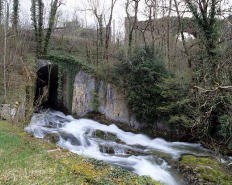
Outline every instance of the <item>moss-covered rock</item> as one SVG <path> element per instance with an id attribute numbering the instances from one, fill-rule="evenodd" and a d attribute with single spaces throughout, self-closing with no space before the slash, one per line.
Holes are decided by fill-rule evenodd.
<path id="1" fill-rule="evenodd" d="M 179 166 L 179 170 L 183 173 L 184 177 L 192 184 L 202 185 L 204 184 L 211 185 L 228 185 L 232 184 L 232 175 L 231 171 L 228 171 L 225 166 L 215 159 L 208 157 L 199 157 L 191 155 L 183 155 L 180 160 Z"/>
<path id="2" fill-rule="evenodd" d="M 141 150 L 126 149 L 125 149 L 125 153 L 131 155 L 139 156 L 140 155 L 151 155 L 151 153 L 149 152 L 145 152 Z"/>
<path id="3" fill-rule="evenodd" d="M 56 143 L 59 142 L 60 139 L 58 134 L 56 133 L 47 133 L 44 138 L 44 140 L 48 141 L 52 143 Z"/>
<path id="4" fill-rule="evenodd" d="M 114 141 L 118 141 L 118 138 L 116 134 L 108 132 L 106 132 L 99 130 L 97 130 L 93 132 L 92 136 L 94 136 L 94 137 L 106 140 Z"/>
<path id="5" fill-rule="evenodd" d="M 109 146 L 105 145 L 101 145 L 100 143 L 99 148 L 100 148 L 100 152 L 104 153 L 113 154 L 115 153 L 114 150 L 113 146 L 107 145 Z"/>

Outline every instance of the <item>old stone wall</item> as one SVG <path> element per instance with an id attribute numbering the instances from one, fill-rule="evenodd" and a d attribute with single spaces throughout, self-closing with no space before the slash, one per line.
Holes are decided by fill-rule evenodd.
<path id="1" fill-rule="evenodd" d="M 127 105 L 126 98 L 126 94 L 125 90 L 121 89 L 109 83 L 104 83 L 106 82 L 96 80 L 95 78 L 88 74 L 80 70 L 76 75 L 74 85 L 73 100 L 72 113 L 78 115 L 76 116 L 82 117 L 94 110 L 91 106 L 92 92 L 96 91 L 98 95 L 99 103 L 98 111 L 106 116 L 110 120 L 119 122 L 127 124 L 135 128 L 140 128 L 143 124 L 137 122 L 134 116 L 130 112 Z"/>

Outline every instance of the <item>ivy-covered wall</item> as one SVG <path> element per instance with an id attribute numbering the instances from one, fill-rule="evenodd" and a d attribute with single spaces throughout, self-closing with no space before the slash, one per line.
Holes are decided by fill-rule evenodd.
<path id="1" fill-rule="evenodd" d="M 77 71 L 82 70 L 88 72 L 94 73 L 94 70 L 90 67 L 86 65 L 80 61 L 75 59 L 72 57 L 64 55 L 50 54 L 46 56 L 45 55 L 44 59 L 48 60 L 53 64 L 57 65 L 58 67 L 58 99 L 59 103 L 62 103 L 64 101 L 63 98 L 62 89 L 63 91 L 63 85 L 64 85 L 66 85 L 65 90 L 66 88 L 67 99 L 67 103 L 66 107 L 69 113 L 70 111 L 70 114 L 72 110 L 73 90 L 73 86 L 75 78 Z M 66 83 L 64 84 L 63 82 L 64 78 L 66 79 Z"/>

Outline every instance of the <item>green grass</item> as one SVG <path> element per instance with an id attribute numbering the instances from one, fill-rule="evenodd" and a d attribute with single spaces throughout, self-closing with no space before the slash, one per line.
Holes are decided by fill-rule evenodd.
<path id="1" fill-rule="evenodd" d="M 120 168 L 109 165 L 102 161 L 83 157 L 72 153 L 66 150 L 59 149 L 56 145 L 48 143 L 42 140 L 31 137 L 24 133 L 22 129 L 9 124 L 5 122 L 0 122 L 0 184 L 7 185 L 17 185 L 21 184 L 25 185 L 40 184 L 81 184 L 126 184 L 161 184 L 156 182 L 150 178 L 145 176 L 140 177 Z"/>

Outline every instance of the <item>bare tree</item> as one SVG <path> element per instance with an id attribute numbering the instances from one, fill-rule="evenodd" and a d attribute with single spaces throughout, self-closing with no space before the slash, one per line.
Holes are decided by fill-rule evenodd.
<path id="1" fill-rule="evenodd" d="M 1 25 L 2 21 L 1 23 L 2 19 L 2 15 L 3 5 L 3 0 L 0 0 L 0 27 Z"/>
<path id="2" fill-rule="evenodd" d="M 46 33 L 44 48 L 44 53 L 42 54 L 46 55 L 47 53 L 49 41 L 51 36 L 54 25 L 57 12 L 58 6 L 59 8 L 62 4 L 62 1 L 55 0 L 51 3 L 51 7 L 49 20 L 49 24 L 48 24 L 49 26 L 47 30 L 47 35 Z"/>
<path id="3" fill-rule="evenodd" d="M 167 21 L 167 58 L 168 62 L 167 60 L 168 64 L 168 69 L 170 69 L 170 64 L 171 66 L 170 61 L 171 63 L 170 56 L 170 19 L 172 4 L 172 0 L 169 0 L 169 7 Z"/>
<path id="4" fill-rule="evenodd" d="M 129 46 L 128 51 L 129 56 L 131 53 L 132 46 L 133 34 L 136 28 L 135 39 L 135 46 L 137 43 L 137 31 L 136 27 L 137 27 L 138 16 L 138 12 L 139 4 L 140 0 L 132 0 L 133 3 L 134 1 L 134 19 L 132 25 L 131 22 L 131 18 L 129 12 L 130 0 L 127 0 L 126 5 L 126 11 L 127 17 L 129 21 L 129 31 L 128 46 Z"/>
<path id="5" fill-rule="evenodd" d="M 188 59 L 188 64 L 189 68 L 193 68 L 192 67 L 191 59 L 189 58 L 189 54 L 185 39 L 184 33 L 183 30 L 183 25 L 181 19 L 181 17 L 179 9 L 177 0 L 174 0 L 174 2 L 177 14 L 179 26 L 181 37 L 185 53 Z"/>
<path id="6" fill-rule="evenodd" d="M 100 1 L 101 0 L 87 0 L 89 8 L 86 8 L 92 12 L 97 21 L 97 36 L 98 34 L 97 41 L 97 64 L 100 56 L 101 59 L 103 56 L 103 47 L 104 43 L 103 30 L 103 18 L 105 10 L 105 0 L 102 4 Z"/>
<path id="7" fill-rule="evenodd" d="M 14 32 L 15 35 L 17 35 L 18 24 L 19 14 L 19 0 L 13 0 L 13 8 L 12 21 L 12 25 Z"/>
<path id="8" fill-rule="evenodd" d="M 36 54 L 38 58 L 42 55 L 42 50 L 43 32 L 43 22 L 44 4 L 42 0 L 31 0 L 32 3 L 31 8 L 31 14 L 34 30 L 36 43 L 37 45 L 36 50 Z"/>
<path id="9" fill-rule="evenodd" d="M 3 71 L 4 81 L 4 101 L 6 102 L 7 89 L 6 86 L 6 65 L 7 49 L 7 36 L 9 24 L 9 2 L 6 0 L 5 0 L 5 4 L 4 2 L 5 8 L 5 17 L 4 32 L 4 47 L 3 60 L 3 64 L 4 68 L 3 70 L 4 72 Z"/>
<path id="10" fill-rule="evenodd" d="M 111 31 L 111 26 L 113 14 L 114 7 L 117 1 L 118 0 L 111 0 L 110 16 L 109 19 L 108 24 L 106 26 L 106 30 L 105 45 L 105 54 L 104 58 L 108 60 L 108 56 L 109 58 L 108 54 L 109 46 Z"/>

